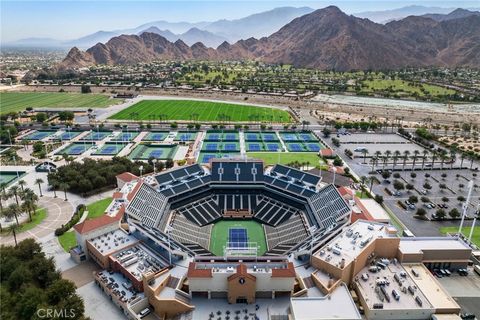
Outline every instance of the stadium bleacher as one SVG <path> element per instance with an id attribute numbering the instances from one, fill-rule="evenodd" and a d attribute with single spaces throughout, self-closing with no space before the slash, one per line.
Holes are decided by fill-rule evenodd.
<path id="1" fill-rule="evenodd" d="M 225 161 L 213 160 L 212 163 L 212 169 L 211 171 L 212 181 L 217 182 L 243 182 L 254 183 L 263 181 L 263 162 L 259 161 L 233 161 L 223 160 Z"/>
<path id="2" fill-rule="evenodd" d="M 195 244 L 201 246 L 207 253 L 210 243 L 210 237 L 212 226 L 212 224 L 205 226 L 199 226 L 192 222 L 179 212 L 173 213 L 172 220 L 170 225 L 172 228 L 171 235 L 173 239 L 185 245 L 190 244 Z"/>
<path id="3" fill-rule="evenodd" d="M 294 245 L 305 240 L 308 236 L 308 233 L 300 212 L 296 214 L 291 216 L 288 220 L 277 226 L 273 227 L 268 225 L 264 225 L 267 243 L 269 250 L 270 254 L 281 255 L 287 251 Z"/>

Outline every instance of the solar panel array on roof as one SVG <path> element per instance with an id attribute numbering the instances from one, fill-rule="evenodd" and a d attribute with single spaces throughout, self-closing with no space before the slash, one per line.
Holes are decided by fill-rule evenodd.
<path id="1" fill-rule="evenodd" d="M 168 201 L 164 195 L 158 192 L 148 185 L 147 184 L 143 184 L 135 195 L 135 196 L 129 204 L 126 210 L 128 215 L 138 220 L 143 224 L 147 226 L 152 227 L 157 226 L 162 218 L 164 213 L 166 213 L 165 209 L 168 205 Z"/>
<path id="2" fill-rule="evenodd" d="M 259 182 L 263 181 L 264 173 L 263 162 L 259 161 L 227 161 L 223 162 L 219 161 L 213 161 L 212 163 L 211 178 L 213 182 L 247 182 L 252 183 Z"/>
<path id="3" fill-rule="evenodd" d="M 311 207 L 322 226 L 326 228 L 339 221 L 345 218 L 350 213 L 350 209 L 348 205 L 342 197 L 336 188 L 331 184 L 322 189 L 317 193 L 314 194 L 310 199 Z"/>

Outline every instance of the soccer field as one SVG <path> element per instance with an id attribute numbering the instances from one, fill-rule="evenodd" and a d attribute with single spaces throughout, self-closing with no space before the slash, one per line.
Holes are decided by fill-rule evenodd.
<path id="1" fill-rule="evenodd" d="M 206 121 L 233 121 L 256 122 L 266 122 L 287 123 L 292 121 L 290 114 L 287 111 L 273 108 L 215 102 L 205 101 L 183 100 L 143 100 L 111 116 L 110 119 L 123 120 L 183 120 Z"/>
<path id="2" fill-rule="evenodd" d="M 263 228 L 261 224 L 255 221 L 251 220 L 222 220 L 216 223 L 215 223 L 212 229 L 210 243 L 210 250 L 214 255 L 221 256 L 224 254 L 223 250 L 228 240 L 229 232 L 229 228 L 243 228 L 247 229 L 248 242 L 256 242 L 258 247 L 257 253 L 259 256 L 264 254 L 267 250 L 267 247 L 265 235 Z"/>
<path id="3" fill-rule="evenodd" d="M 23 111 L 28 107 L 37 108 L 90 108 L 102 108 L 123 102 L 123 99 L 113 99 L 106 95 L 98 94 L 63 93 L 48 93 L 26 92 L 5 92 L 0 94 L 0 112 L 3 113 Z"/>

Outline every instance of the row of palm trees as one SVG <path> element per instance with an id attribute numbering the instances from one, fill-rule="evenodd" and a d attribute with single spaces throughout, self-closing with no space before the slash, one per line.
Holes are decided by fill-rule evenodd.
<path id="1" fill-rule="evenodd" d="M 12 223 L 8 228 L 13 235 L 16 246 L 17 244 L 17 240 L 16 238 L 17 232 L 20 226 L 18 218 L 22 213 L 28 213 L 30 222 L 33 220 L 32 216 L 34 215 L 37 209 L 37 205 L 39 198 L 32 189 L 25 187 L 27 183 L 23 180 L 20 180 L 16 185 L 12 186 L 8 191 L 6 188 L 6 184 L 1 184 L 0 197 L 0 217 L 4 217 L 10 220 L 15 219 L 15 223 Z M 13 198 L 15 201 L 6 206 L 4 205 L 8 200 Z M 44 180 L 37 179 L 36 183 L 39 183 L 39 189 Z M 4 230 L 0 222 L 0 232 Z"/>
<path id="2" fill-rule="evenodd" d="M 449 152 L 442 150 L 435 150 L 431 151 L 424 149 L 423 151 L 415 150 L 411 152 L 408 150 L 403 151 L 403 153 L 397 150 L 393 152 L 387 149 L 382 155 L 382 151 L 376 151 L 373 155 L 370 161 L 372 165 L 372 171 L 381 164 L 383 170 L 391 159 L 394 171 L 398 164 L 401 164 L 404 170 L 408 160 L 412 160 L 412 168 L 415 168 L 417 161 L 421 161 L 422 171 L 430 158 L 430 166 L 433 168 L 437 160 L 440 160 L 441 168 L 442 170 L 448 159 L 451 170 L 457 158 L 457 153 L 453 150 Z M 463 167 L 464 160 L 468 157 L 464 153 L 460 153 L 460 167 Z M 364 163 L 366 163 L 366 159 L 369 152 L 365 148 L 362 152 Z M 470 162 L 470 169 L 473 167 L 474 157 L 472 156 L 469 158 Z"/>

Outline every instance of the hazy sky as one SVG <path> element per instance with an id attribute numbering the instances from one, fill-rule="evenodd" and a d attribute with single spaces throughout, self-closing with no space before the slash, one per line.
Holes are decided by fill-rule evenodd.
<path id="1" fill-rule="evenodd" d="M 417 5 L 443 7 L 479 7 L 479 1 L 403 1 L 396 0 L 370 1 L 353 0 L 347 1 L 279 1 L 273 0 L 255 1 L 251 0 L 237 1 L 230 0 L 216 1 L 163 1 L 159 0 L 143 1 L 108 1 L 68 0 L 46 1 L 0 0 L 1 22 L 1 43 L 29 37 L 44 37 L 60 39 L 73 39 L 100 30 L 111 30 L 135 27 L 144 23 L 158 20 L 194 22 L 241 18 L 247 15 L 283 6 L 308 6 L 316 9 L 331 5 L 335 5 L 347 13 L 392 9 L 410 5 Z"/>

